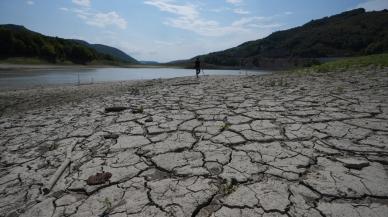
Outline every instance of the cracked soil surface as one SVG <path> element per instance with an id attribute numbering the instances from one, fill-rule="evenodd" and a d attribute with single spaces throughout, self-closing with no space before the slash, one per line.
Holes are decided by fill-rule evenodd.
<path id="1" fill-rule="evenodd" d="M 313 74 L 305 76 L 280 74 L 242 77 L 226 76 L 203 77 L 198 80 L 189 77 L 172 79 L 90 85 L 77 87 L 58 87 L 28 90 L 8 91 L 0 93 L 1 106 L 0 131 L 0 216 L 46 217 L 107 216 L 113 217 L 158 216 L 244 217 L 255 216 L 273 217 L 278 216 L 357 216 L 384 217 L 388 214 L 388 69 L 370 70 L 356 72 Z M 71 162 L 50 192 L 45 195 L 41 192 L 55 172 L 65 160 L 68 147 L 73 146 Z M 108 171 L 112 176 L 109 181 L 99 185 L 88 186 L 86 182 L 89 176 Z M 105 108 L 115 106 L 125 107 L 122 111 L 106 112 Z"/>

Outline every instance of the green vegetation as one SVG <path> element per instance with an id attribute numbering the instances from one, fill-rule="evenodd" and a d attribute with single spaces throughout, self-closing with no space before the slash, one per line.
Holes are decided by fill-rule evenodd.
<path id="1" fill-rule="evenodd" d="M 231 126 L 231 124 L 226 122 L 227 123 L 223 123 L 220 127 L 220 131 L 222 132 L 229 129 Z"/>
<path id="2" fill-rule="evenodd" d="M 336 91 L 339 95 L 340 94 L 344 92 L 344 87 L 340 86 L 337 86 Z"/>
<path id="3" fill-rule="evenodd" d="M 104 52 L 99 52 L 86 42 L 81 43 L 80 41 L 63 39 L 63 38 L 45 36 L 41 34 L 31 31 L 22 26 L 13 25 L 9 24 L 10 25 L 0 25 L 0 62 L 17 63 L 29 64 L 50 63 L 56 63 L 67 64 L 71 63 L 82 64 L 88 64 L 92 62 L 110 63 L 114 63 L 118 64 L 124 61 L 111 55 L 107 54 L 111 47 L 99 45 L 99 49 L 104 49 Z M 118 52 L 118 48 L 114 51 Z"/>
<path id="4" fill-rule="evenodd" d="M 141 105 L 139 109 L 139 113 L 142 113 L 140 114 L 144 113 L 144 107 Z"/>
<path id="5" fill-rule="evenodd" d="M 132 110 L 132 113 L 135 114 L 143 114 L 144 112 L 144 107 L 141 105 L 140 107 Z"/>
<path id="6" fill-rule="evenodd" d="M 31 65 L 38 64 L 49 64 L 49 62 L 45 60 L 37 58 L 29 57 L 10 57 L 12 58 L 0 59 L 0 63 L 17 64 L 27 64 Z"/>
<path id="7" fill-rule="evenodd" d="M 106 197 L 102 200 L 97 200 L 101 203 L 102 203 L 104 208 L 107 209 L 107 210 L 112 208 L 112 204 L 111 200 L 107 197 Z"/>
<path id="8" fill-rule="evenodd" d="M 368 56 L 353 57 L 340 59 L 330 62 L 325 63 L 323 64 L 297 70 L 293 71 L 296 73 L 300 73 L 301 74 L 315 72 L 321 73 L 337 71 L 345 71 L 349 70 L 362 68 L 367 67 L 388 67 L 388 53 L 384 53 L 386 54 L 366 55 Z"/>
<path id="9" fill-rule="evenodd" d="M 109 56 L 112 57 L 117 60 L 125 63 L 136 64 L 140 64 L 140 62 L 128 55 L 122 51 L 116 48 L 105 45 L 99 44 L 89 44 L 88 42 L 80 40 L 71 40 L 73 41 L 86 46 L 90 48 L 94 49 L 98 52 L 107 56 L 109 60 Z"/>
<path id="10" fill-rule="evenodd" d="M 225 194 L 223 195 L 228 195 L 236 191 L 236 190 L 238 186 L 236 184 L 238 183 L 231 183 L 227 182 L 223 184 L 222 184 L 219 189 L 220 193 Z"/>
<path id="11" fill-rule="evenodd" d="M 319 63 L 322 58 L 360 56 L 388 52 L 388 10 L 367 12 L 363 9 L 358 9 L 312 21 L 302 26 L 283 31 L 276 32 L 263 39 L 244 43 L 237 47 L 218 52 L 208 54 L 199 57 L 207 64 L 211 64 L 224 66 L 245 67 L 251 68 L 256 67 L 276 67 L 280 68 L 301 67 L 310 66 Z"/>

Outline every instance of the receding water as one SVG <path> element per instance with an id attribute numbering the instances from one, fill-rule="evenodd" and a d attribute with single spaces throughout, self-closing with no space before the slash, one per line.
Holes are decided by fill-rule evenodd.
<path id="1" fill-rule="evenodd" d="M 76 69 L 73 68 L 69 69 L 56 69 L 22 70 L 0 70 L 0 88 L 18 88 L 40 86 L 65 85 L 80 84 L 85 84 L 114 81 L 135 80 L 167 78 L 190 76 L 195 76 L 195 71 L 191 69 L 154 68 L 107 68 L 85 69 Z M 223 70 L 204 70 L 204 75 L 261 75 L 271 73 L 268 71 Z"/>

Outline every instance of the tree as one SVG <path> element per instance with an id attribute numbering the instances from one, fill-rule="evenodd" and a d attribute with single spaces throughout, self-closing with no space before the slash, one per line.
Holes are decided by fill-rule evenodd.
<path id="1" fill-rule="evenodd" d="M 56 62 L 56 57 L 55 48 L 50 44 L 46 43 L 42 48 L 41 51 L 41 55 L 46 59 L 51 62 Z"/>
<path id="2" fill-rule="evenodd" d="M 25 56 L 27 48 L 25 44 L 22 40 L 16 39 L 15 38 L 12 44 L 13 44 L 13 50 L 12 50 L 14 55 L 16 55 Z"/>
<path id="3" fill-rule="evenodd" d="M 85 64 L 88 62 L 89 62 L 95 58 L 95 57 L 92 51 L 84 46 L 76 45 L 72 47 L 71 55 L 70 59 L 71 57 L 72 62 L 80 64 Z"/>
<path id="4" fill-rule="evenodd" d="M 12 52 L 12 43 L 14 40 L 14 38 L 12 32 L 8 30 L 2 29 L 0 29 L 0 56 L 7 56 L 11 54 Z"/>

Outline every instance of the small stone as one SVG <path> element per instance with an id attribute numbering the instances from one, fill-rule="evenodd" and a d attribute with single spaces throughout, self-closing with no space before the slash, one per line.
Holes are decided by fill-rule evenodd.
<path id="1" fill-rule="evenodd" d="M 101 173 L 98 173 L 95 175 L 90 176 L 86 181 L 88 185 L 98 185 L 103 184 L 108 181 L 112 176 L 113 175 L 109 172 L 105 172 Z"/>
<path id="2" fill-rule="evenodd" d="M 148 122 L 153 122 L 153 118 L 152 117 L 148 117 L 150 118 L 145 119 L 145 122 L 150 123 Z"/>
<path id="3" fill-rule="evenodd" d="M 218 175 L 222 173 L 222 165 L 216 162 L 207 162 L 205 165 L 209 172 L 214 175 Z"/>

